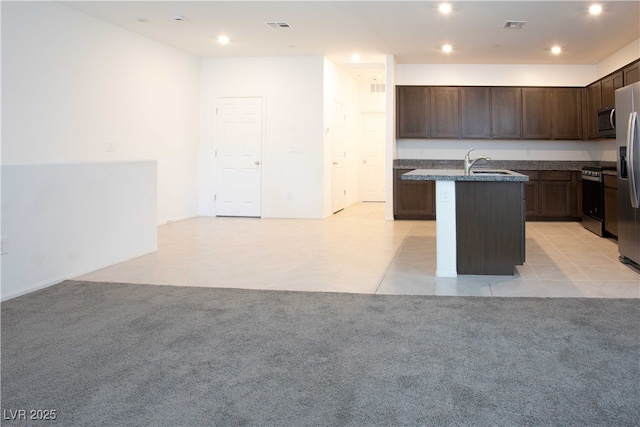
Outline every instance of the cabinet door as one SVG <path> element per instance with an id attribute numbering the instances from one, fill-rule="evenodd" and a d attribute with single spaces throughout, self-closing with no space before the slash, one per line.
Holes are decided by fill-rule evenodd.
<path id="1" fill-rule="evenodd" d="M 587 128 L 587 139 L 594 139 L 598 138 L 597 125 L 597 110 L 602 107 L 601 90 L 601 82 L 599 81 L 588 86 L 586 90 L 586 110 L 587 118 L 586 116 Z"/>
<path id="2" fill-rule="evenodd" d="M 523 133 L 522 137 L 525 139 L 551 139 L 552 135 L 551 118 L 551 91 L 547 88 L 522 88 L 523 108 Z"/>
<path id="3" fill-rule="evenodd" d="M 582 139 L 582 90 L 579 88 L 553 88 L 551 91 L 551 112 L 552 134 L 552 139 L 575 140 Z"/>
<path id="4" fill-rule="evenodd" d="M 580 219 L 582 216 L 583 205 L 582 198 L 583 197 L 582 190 L 582 183 L 581 172 L 576 172 L 576 178 L 577 184 L 575 189 L 576 195 L 575 200 L 576 198 L 576 219 Z"/>
<path id="5" fill-rule="evenodd" d="M 604 192 L 604 199 L 605 204 L 604 209 L 604 226 L 605 230 L 615 236 L 618 236 L 618 210 L 617 189 L 608 187 L 605 187 Z"/>
<path id="6" fill-rule="evenodd" d="M 536 181 L 530 181 L 525 183 L 525 213 L 527 219 L 534 219 L 540 217 L 539 190 L 539 183 L 536 179 Z"/>
<path id="7" fill-rule="evenodd" d="M 435 219 L 435 181 L 422 181 L 400 180 L 402 174 L 410 171 L 413 169 L 396 169 L 394 173 L 394 217 L 397 219 Z"/>
<path id="8" fill-rule="evenodd" d="M 601 85 L 602 107 L 615 107 L 615 90 L 619 88 L 623 87 L 623 71 L 619 71 L 606 77 L 601 80 Z"/>
<path id="9" fill-rule="evenodd" d="M 433 87 L 431 90 L 431 116 L 430 120 L 431 132 L 431 138 L 459 138 L 460 133 L 459 115 L 458 88 L 442 87 Z"/>
<path id="10" fill-rule="evenodd" d="M 529 176 L 529 181 L 524 183 L 524 189 L 525 209 L 526 219 L 537 219 L 540 215 L 539 192 L 539 171 L 516 171 L 516 172 Z"/>
<path id="11" fill-rule="evenodd" d="M 397 86 L 397 138 L 428 138 L 430 133 L 429 124 L 430 89 L 428 87 L 410 86 Z"/>
<path id="12" fill-rule="evenodd" d="M 635 61 L 635 62 L 627 66 L 623 69 L 623 78 L 625 86 L 636 82 L 640 81 L 640 61 Z"/>
<path id="13" fill-rule="evenodd" d="M 567 219 L 571 218 L 572 210 L 572 199 L 571 194 L 572 192 L 571 171 L 541 171 L 540 192 L 541 216 L 545 218 Z"/>
<path id="14" fill-rule="evenodd" d="M 491 105 L 490 100 L 492 91 L 488 88 L 478 87 L 465 87 L 460 89 L 461 132 L 462 138 L 479 138 L 486 139 L 490 137 L 491 109 Z"/>
<path id="15" fill-rule="evenodd" d="M 581 218 L 582 208 L 582 188 L 581 171 L 572 171 L 571 174 L 571 216 L 577 220 Z"/>
<path id="16" fill-rule="evenodd" d="M 571 217 L 571 183 L 568 181 L 541 181 L 541 216 L 548 218 L 567 218 Z"/>
<path id="17" fill-rule="evenodd" d="M 520 139 L 522 136 L 522 93 L 520 88 L 503 88 L 491 88 L 491 137 L 497 139 Z"/>

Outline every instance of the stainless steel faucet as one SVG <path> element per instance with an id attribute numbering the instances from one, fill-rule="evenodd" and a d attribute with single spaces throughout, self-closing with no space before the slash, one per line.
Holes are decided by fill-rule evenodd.
<path id="1" fill-rule="evenodd" d="M 491 160 L 490 158 L 484 155 L 482 155 L 474 159 L 469 158 L 471 154 L 475 149 L 476 148 L 469 150 L 469 152 L 465 155 L 464 162 L 464 173 L 465 175 L 469 175 L 472 167 L 478 160 L 483 160 L 487 161 Z"/>

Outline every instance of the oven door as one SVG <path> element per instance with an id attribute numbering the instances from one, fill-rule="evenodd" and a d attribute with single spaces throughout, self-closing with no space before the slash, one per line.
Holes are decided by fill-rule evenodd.
<path id="1" fill-rule="evenodd" d="M 596 219 L 603 220 L 603 204 L 603 184 L 599 178 L 582 175 L 582 187 L 583 193 L 582 197 L 583 207 L 583 214 L 588 215 Z"/>
<path id="2" fill-rule="evenodd" d="M 584 227 L 600 236 L 604 236 L 604 187 L 600 177 L 595 177 L 582 175 L 582 223 Z"/>

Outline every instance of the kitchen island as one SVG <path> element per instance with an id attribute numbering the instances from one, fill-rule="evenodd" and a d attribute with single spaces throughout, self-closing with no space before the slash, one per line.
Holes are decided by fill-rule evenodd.
<path id="1" fill-rule="evenodd" d="M 525 260 L 525 217 L 524 184 L 529 178 L 525 175 L 505 170 L 474 169 L 468 176 L 460 169 L 417 169 L 402 175 L 401 180 L 436 181 L 436 217 L 437 267 L 436 276 L 441 277 L 455 277 L 459 274 L 488 275 L 514 275 L 515 265 L 522 265 Z"/>

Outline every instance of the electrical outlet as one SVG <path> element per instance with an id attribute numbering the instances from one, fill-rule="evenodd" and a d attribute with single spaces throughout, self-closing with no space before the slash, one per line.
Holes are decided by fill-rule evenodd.
<path id="1" fill-rule="evenodd" d="M 293 193 L 291 192 L 287 192 L 287 198 L 288 200 L 292 200 L 293 198 Z"/>
<path id="2" fill-rule="evenodd" d="M 114 142 L 111 140 L 107 140 L 105 143 L 105 152 L 114 152 L 116 151 L 116 147 Z"/>
<path id="3" fill-rule="evenodd" d="M 4 255 L 7 254 L 9 249 L 8 244 L 8 237 L 1 237 L 0 240 L 0 255 Z"/>

